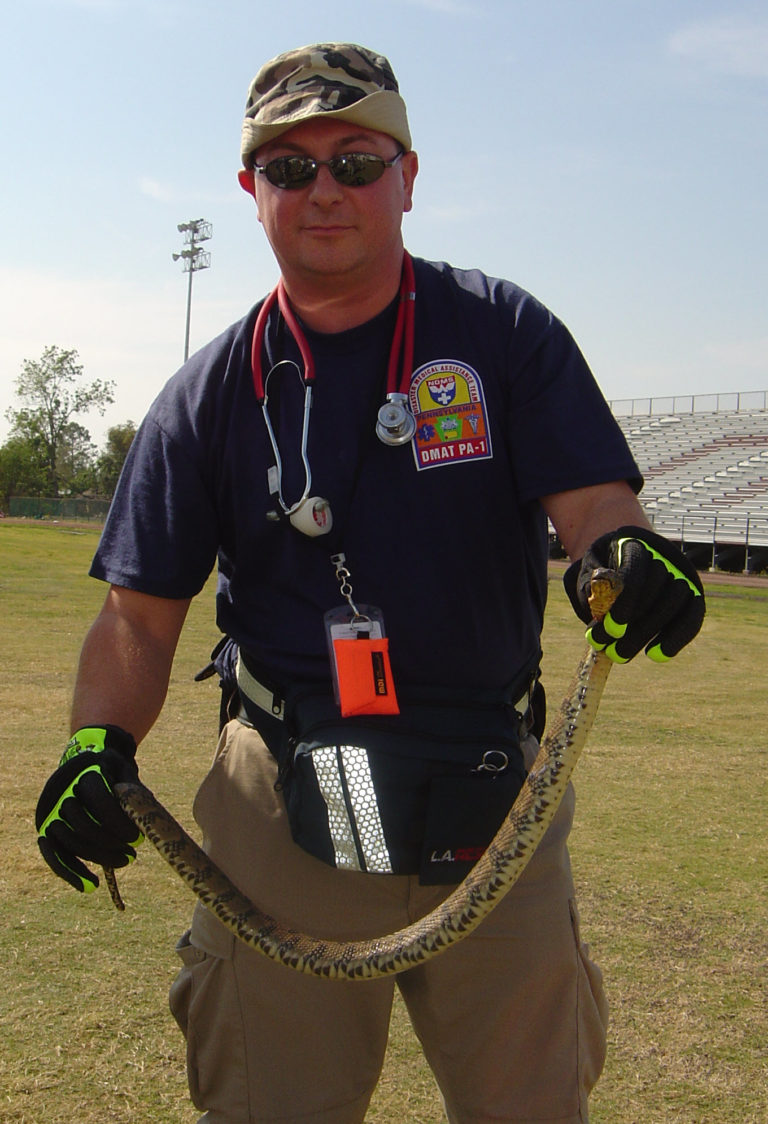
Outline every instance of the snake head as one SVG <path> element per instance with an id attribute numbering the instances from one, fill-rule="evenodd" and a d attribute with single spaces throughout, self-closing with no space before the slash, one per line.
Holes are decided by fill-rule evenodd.
<path id="1" fill-rule="evenodd" d="M 623 589 L 623 580 L 617 572 L 608 568 L 601 567 L 593 569 L 590 580 L 590 592 L 588 596 L 589 606 L 595 620 L 602 620 L 608 612 Z"/>

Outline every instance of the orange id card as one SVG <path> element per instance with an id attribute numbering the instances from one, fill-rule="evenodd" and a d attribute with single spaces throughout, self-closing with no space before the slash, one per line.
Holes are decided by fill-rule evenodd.
<path id="1" fill-rule="evenodd" d="M 388 649 L 388 638 L 383 637 L 375 639 L 359 637 L 352 639 L 333 639 L 341 713 L 343 717 L 366 714 L 399 714 L 399 708 L 391 672 Z"/>

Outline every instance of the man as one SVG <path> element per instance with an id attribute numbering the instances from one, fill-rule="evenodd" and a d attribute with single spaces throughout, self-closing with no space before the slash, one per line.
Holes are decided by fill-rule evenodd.
<path id="1" fill-rule="evenodd" d="M 396 930 L 436 906 L 490 840 L 530 766 L 542 722 L 537 673 L 547 577 L 547 516 L 573 560 L 566 583 L 576 611 L 587 622 L 589 577 L 596 564 L 619 568 L 626 588 L 605 623 L 591 626 L 592 642 L 623 663 L 644 647 L 658 661 L 671 657 L 698 632 L 704 611 L 699 578 L 676 548 L 653 534 L 636 497 L 641 477 L 618 429 L 567 329 L 533 298 L 507 282 L 411 258 L 403 251 L 401 216 L 411 209 L 418 164 L 397 84 L 386 58 L 351 44 L 321 44 L 286 53 L 263 67 L 251 86 L 243 130 L 241 184 L 251 196 L 281 271 L 277 292 L 192 359 L 159 395 L 134 442 L 91 572 L 110 588 L 83 647 L 72 712 L 73 739 L 40 798 L 37 820 L 41 850 L 55 872 L 83 891 L 98 879 L 81 861 L 119 867 L 134 858 L 135 830 L 110 794 L 109 783 L 137 775 L 133 755 L 163 706 L 176 643 L 189 605 L 218 557 L 217 623 L 238 648 L 238 688 L 215 760 L 194 804 L 207 849 L 240 888 L 264 909 L 314 936 L 361 939 Z M 604 1063 L 606 1006 L 599 974 L 580 942 L 566 843 L 573 810 L 570 792 L 524 876 L 476 933 L 448 952 L 396 978 L 451 1120 L 587 1121 L 587 1096 Z M 186 1034 L 193 1102 L 213 1124 L 277 1121 L 361 1122 L 382 1065 L 395 981 L 330 982 L 290 972 L 239 943 L 201 906 L 178 948 L 184 965 L 171 993 L 172 1010 Z"/>

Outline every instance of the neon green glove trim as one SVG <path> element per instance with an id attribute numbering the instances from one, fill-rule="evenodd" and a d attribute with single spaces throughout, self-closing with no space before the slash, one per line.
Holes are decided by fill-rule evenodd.
<path id="1" fill-rule="evenodd" d="M 80 772 L 63 793 L 52 810 L 42 824 L 38 832 L 38 837 L 45 837 L 47 829 L 52 822 L 60 818 L 61 808 L 65 800 L 74 796 L 75 785 L 89 772 L 97 772 L 111 793 L 112 790 L 97 764 L 93 764 Z M 144 841 L 144 835 L 140 832 L 136 840 L 131 841 L 129 845 L 135 848 Z M 83 809 L 95 823 L 99 823 L 90 814 L 87 809 Z M 134 861 L 134 857 L 130 856 L 128 860 L 129 864 Z"/>
<path id="2" fill-rule="evenodd" d="M 96 880 L 90 880 L 82 876 L 77 872 L 73 871 L 63 860 L 61 856 L 57 853 L 58 861 L 81 883 L 83 892 L 86 893 L 93 893 L 97 888 L 98 884 Z"/>
<path id="3" fill-rule="evenodd" d="M 668 656 L 663 653 L 659 644 L 657 644 L 647 650 L 646 654 L 648 658 L 657 663 L 662 664 L 670 661 L 672 657 Z"/>
<path id="4" fill-rule="evenodd" d="M 608 612 L 603 619 L 603 626 L 608 635 L 615 639 L 621 639 L 624 635 L 627 628 L 627 624 L 618 624 Z"/>
<path id="5" fill-rule="evenodd" d="M 688 586 L 694 596 L 702 596 L 701 592 L 693 582 L 662 554 L 653 548 L 640 537 L 629 537 L 618 540 L 618 546 L 619 550 L 618 557 L 620 567 L 622 564 L 622 551 L 625 544 L 635 541 L 640 543 L 652 556 L 656 560 L 661 561 L 669 573 L 676 579 L 683 580 Z"/>
<path id="6" fill-rule="evenodd" d="M 87 751 L 100 752 L 104 750 L 104 742 L 107 731 L 103 728 L 82 728 L 73 735 L 66 747 L 59 764 L 61 766 L 79 753 Z"/>
<path id="7" fill-rule="evenodd" d="M 47 829 L 52 822 L 60 818 L 60 812 L 64 801 L 74 796 L 74 788 L 81 778 L 89 772 L 96 772 L 103 777 L 100 768 L 94 764 L 85 769 L 75 777 L 68 787 L 63 793 L 51 811 L 42 824 L 38 832 L 39 837 L 45 837 Z"/>
<path id="8" fill-rule="evenodd" d="M 586 630 L 585 637 L 587 641 L 595 651 L 601 652 L 605 650 L 607 644 L 596 641 L 593 637 L 592 633 L 593 631 L 591 627 Z"/>
<path id="9" fill-rule="evenodd" d="M 625 664 L 629 662 L 629 658 L 624 658 L 618 655 L 615 642 L 608 645 L 595 641 L 592 636 L 592 630 L 591 628 L 586 631 L 586 638 L 588 642 L 595 651 L 604 653 L 613 663 L 620 664 Z"/>

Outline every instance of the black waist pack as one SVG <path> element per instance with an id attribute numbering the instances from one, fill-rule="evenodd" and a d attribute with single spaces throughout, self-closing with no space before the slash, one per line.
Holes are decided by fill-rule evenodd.
<path id="1" fill-rule="evenodd" d="M 523 689 L 459 704 L 429 695 L 412 701 L 400 692 L 400 714 L 342 718 L 330 692 L 316 687 L 299 687 L 287 693 L 277 787 L 283 792 L 294 841 L 317 858 L 339 868 L 379 873 L 418 874 L 422 884 L 453 884 L 462 880 L 486 848 L 512 806 L 526 775 L 519 741 L 528 728 L 527 719 L 513 707 Z"/>

